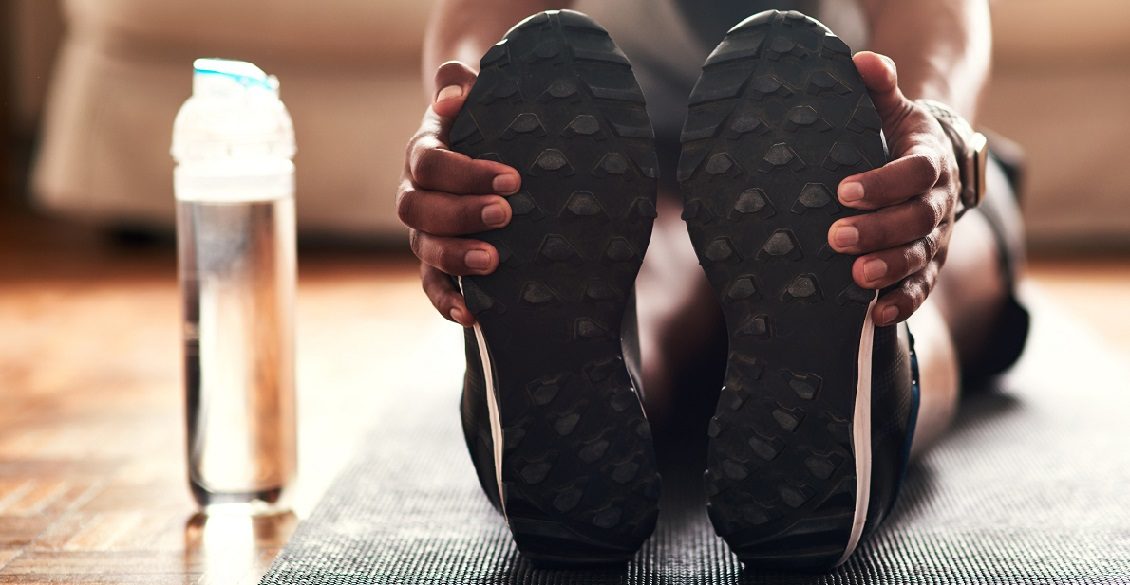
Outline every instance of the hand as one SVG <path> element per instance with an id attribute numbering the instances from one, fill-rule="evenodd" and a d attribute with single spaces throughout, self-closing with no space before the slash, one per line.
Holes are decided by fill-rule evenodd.
<path id="1" fill-rule="evenodd" d="M 933 288 L 946 257 L 960 192 L 958 166 L 951 142 L 935 118 L 904 96 L 898 86 L 895 64 L 891 59 L 871 52 L 859 52 L 854 60 L 880 116 L 892 160 L 881 168 L 847 177 L 838 186 L 838 197 L 843 206 L 874 212 L 839 220 L 829 230 L 828 243 L 838 252 L 861 255 L 853 264 L 853 278 L 859 286 L 869 289 L 892 288 L 880 296 L 871 315 L 878 326 L 890 325 L 908 318 L 921 306 Z"/>
<path id="2" fill-rule="evenodd" d="M 427 297 L 444 317 L 470 327 L 475 321 L 450 276 L 491 274 L 499 266 L 498 250 L 484 242 L 456 237 L 506 226 L 511 221 L 512 209 L 502 195 L 514 194 L 519 188 L 521 180 L 517 170 L 497 162 L 473 159 L 448 149 L 447 138 L 452 124 L 477 78 L 475 71 L 463 63 L 447 62 L 437 70 L 435 87 L 440 88 L 432 104 L 426 111 L 420 128 L 407 144 L 404 169 L 396 200 L 399 218 L 409 229 L 411 249 L 421 261 L 421 279 Z"/>

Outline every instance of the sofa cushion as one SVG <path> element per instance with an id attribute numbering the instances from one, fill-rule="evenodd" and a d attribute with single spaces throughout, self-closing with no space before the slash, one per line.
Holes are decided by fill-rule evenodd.
<path id="1" fill-rule="evenodd" d="M 305 0 L 208 0 L 177 1 L 127 0 L 67 0 L 65 6 L 69 22 L 77 34 L 88 35 L 110 44 L 145 43 L 164 51 L 205 49 L 211 54 L 242 54 L 266 48 L 290 57 L 309 55 L 312 63 L 326 64 L 328 58 L 337 61 L 365 61 L 418 58 L 422 41 L 422 31 L 432 2 L 428 0 L 335 0 L 316 2 Z"/>
<path id="2" fill-rule="evenodd" d="M 1130 60 L 1130 3 L 1126 0 L 1073 0 L 1067 3 L 1060 0 L 998 0 L 992 3 L 994 42 L 994 55 L 998 64 L 1077 65 L 1083 60 L 1090 65 L 1101 63 L 1124 63 Z"/>
<path id="3" fill-rule="evenodd" d="M 54 81 L 33 182 L 37 205 L 46 210 L 102 224 L 168 228 L 174 225 L 173 160 L 169 153 L 174 118 L 182 102 L 191 94 L 192 62 L 168 62 L 107 51 L 100 45 L 73 38 L 67 44 Z M 418 66 L 405 70 L 389 67 L 345 74 L 334 68 L 319 69 L 282 60 L 267 71 L 279 77 L 282 96 L 293 117 L 298 151 L 295 158 L 297 221 L 301 232 L 367 237 L 387 237 L 405 241 L 392 203 L 403 164 L 404 145 L 418 123 L 425 104 L 420 87 Z"/>

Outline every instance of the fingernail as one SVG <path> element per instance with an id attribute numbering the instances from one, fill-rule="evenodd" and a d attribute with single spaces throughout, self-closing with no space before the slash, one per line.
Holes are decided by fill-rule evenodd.
<path id="1" fill-rule="evenodd" d="M 511 174 L 497 175 L 493 180 L 492 186 L 495 191 L 500 194 L 510 194 L 516 191 L 520 185 L 520 181 L 518 176 Z"/>
<path id="2" fill-rule="evenodd" d="M 890 305 L 883 308 L 880 312 L 879 321 L 878 325 L 888 325 L 892 323 L 897 319 L 899 312 L 898 308 L 892 305 Z"/>
<path id="3" fill-rule="evenodd" d="M 858 182 L 848 182 L 840 184 L 838 191 L 838 195 L 841 201 L 847 203 L 858 201 L 864 198 L 864 189 L 862 184 Z"/>
<path id="4" fill-rule="evenodd" d="M 863 266 L 863 271 L 865 279 L 869 282 L 873 282 L 878 280 L 886 275 L 889 267 L 885 261 L 878 259 L 873 259 L 865 262 Z"/>
<path id="5" fill-rule="evenodd" d="M 481 217 L 484 224 L 490 227 L 500 227 L 504 225 L 507 219 L 505 209 L 499 204 L 490 204 L 482 209 L 481 213 Z"/>
<path id="6" fill-rule="evenodd" d="M 885 55 L 880 55 L 881 59 L 885 62 L 890 70 L 894 71 L 896 67 L 894 60 L 890 57 Z"/>
<path id="7" fill-rule="evenodd" d="M 838 246 L 843 247 L 851 247 L 856 245 L 859 240 L 859 233 L 858 229 L 852 226 L 836 227 L 833 234 L 834 243 Z"/>
<path id="8" fill-rule="evenodd" d="M 450 312 L 449 315 L 452 320 L 458 323 L 462 323 L 463 316 L 463 312 L 457 307 L 453 307 Z"/>
<path id="9" fill-rule="evenodd" d="M 436 99 L 437 102 L 459 97 L 463 95 L 463 90 L 461 85 L 449 85 L 442 88 L 439 92 Z"/>
<path id="10" fill-rule="evenodd" d="M 466 253 L 464 260 L 466 265 L 470 268 L 480 270 L 488 268 L 490 263 L 490 255 L 488 252 L 481 250 L 471 250 Z"/>

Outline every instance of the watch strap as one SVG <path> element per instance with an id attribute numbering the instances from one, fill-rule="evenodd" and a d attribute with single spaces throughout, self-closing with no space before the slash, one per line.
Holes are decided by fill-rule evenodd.
<path id="1" fill-rule="evenodd" d="M 958 216 L 970 209 L 978 206 L 984 194 L 985 184 L 985 159 L 987 152 L 987 140 L 984 135 L 975 131 L 966 119 L 958 114 L 949 106 L 936 100 L 920 99 L 915 101 L 936 119 L 952 143 L 960 171 L 962 209 L 958 211 Z"/>

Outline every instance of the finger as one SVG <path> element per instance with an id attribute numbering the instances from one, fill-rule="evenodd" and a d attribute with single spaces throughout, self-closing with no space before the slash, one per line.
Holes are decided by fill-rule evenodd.
<path id="1" fill-rule="evenodd" d="M 426 114 L 421 130 L 409 143 L 406 156 L 406 171 L 418 188 L 461 194 L 471 193 L 480 194 L 495 192 L 505 194 L 516 192 L 520 185 L 520 177 L 512 167 L 493 161 L 478 161 L 448 150 L 446 138 L 454 118 L 458 113 L 477 78 L 477 73 L 464 63 L 452 61 L 443 64 L 438 68 L 435 77 L 436 94 L 432 106 Z"/>
<path id="2" fill-rule="evenodd" d="M 946 217 L 946 206 L 943 198 L 936 196 L 932 192 L 890 207 L 840 220 L 833 224 L 829 231 L 828 240 L 831 247 L 839 253 L 863 254 L 907 244 L 931 234 Z"/>
<path id="3" fill-rule="evenodd" d="M 426 295 L 433 305 L 444 318 L 454 321 L 466 327 L 473 326 L 475 321 L 467 307 L 463 298 L 449 276 L 433 266 L 421 263 L 421 281 Z"/>
<path id="4" fill-rule="evenodd" d="M 446 274 L 459 276 L 466 275 L 484 275 L 493 272 L 497 267 L 499 259 L 497 250 L 492 246 L 480 241 L 467 239 L 435 236 L 413 229 L 409 235 L 410 246 L 415 255 L 424 263 L 437 268 Z"/>
<path id="5" fill-rule="evenodd" d="M 466 98 L 477 79 L 477 73 L 470 67 L 462 62 L 450 61 L 440 65 L 435 74 L 434 83 L 436 94 L 433 100 L 432 109 L 442 118 L 454 118 L 460 111 Z"/>
<path id="6" fill-rule="evenodd" d="M 885 133 L 889 137 L 894 135 L 894 129 L 909 112 L 913 110 L 913 105 L 904 95 L 898 85 L 897 70 L 894 61 L 886 56 L 868 51 L 861 51 L 855 55 L 853 59 L 881 119 Z"/>
<path id="7" fill-rule="evenodd" d="M 937 236 L 932 235 L 906 245 L 888 249 L 862 256 L 855 260 L 852 270 L 853 279 L 860 287 L 877 290 L 888 287 L 922 270 L 933 260 L 937 245 Z"/>
<path id="8" fill-rule="evenodd" d="M 942 172 L 942 159 L 936 152 L 925 149 L 916 150 L 913 153 L 895 160 L 877 169 L 845 178 L 840 184 L 838 190 L 838 198 L 845 206 L 857 209 L 873 210 L 894 205 L 926 192 L 938 182 Z"/>
<path id="9" fill-rule="evenodd" d="M 496 195 L 470 196 L 431 191 L 417 191 L 408 186 L 399 193 L 397 201 L 397 212 L 400 219 L 406 226 L 438 236 L 454 236 L 470 234 L 498 228 L 508 224 L 512 216 L 511 208 L 504 198 Z"/>
<path id="10" fill-rule="evenodd" d="M 408 170 L 414 184 L 421 189 L 459 194 L 486 194 L 490 193 L 511 194 L 518 190 L 521 181 L 517 171 L 507 165 L 494 161 L 475 159 L 449 150 L 434 136 L 420 136 L 411 143 L 408 155 Z"/>
<path id="11" fill-rule="evenodd" d="M 931 263 L 927 267 L 905 279 L 894 288 L 881 296 L 873 309 L 872 318 L 877 326 L 888 326 L 907 319 L 923 304 L 933 288 L 938 272 L 937 264 Z"/>

